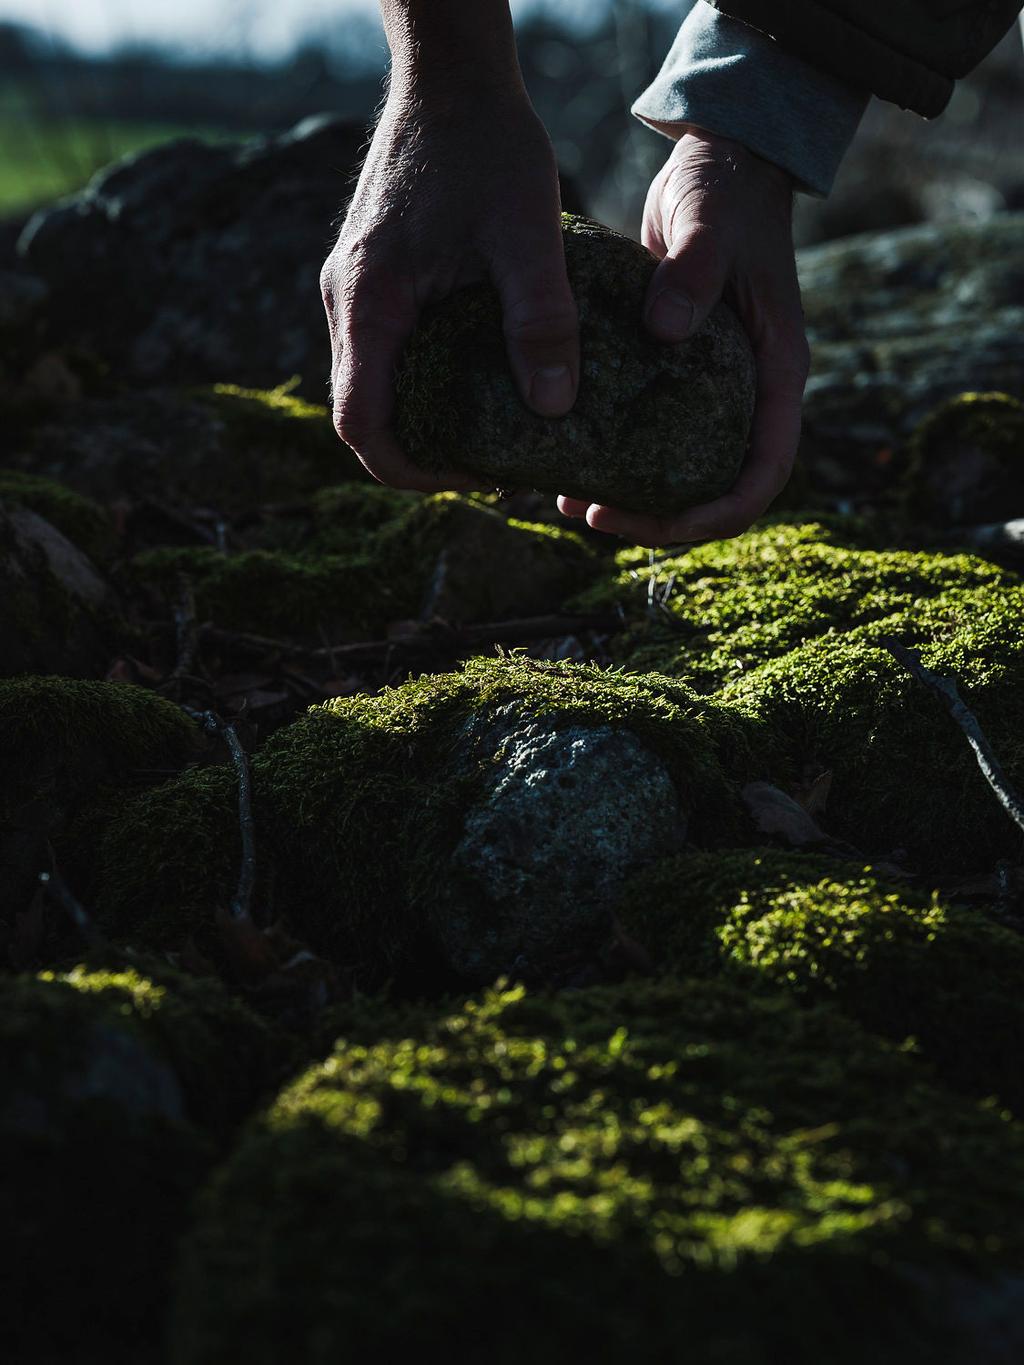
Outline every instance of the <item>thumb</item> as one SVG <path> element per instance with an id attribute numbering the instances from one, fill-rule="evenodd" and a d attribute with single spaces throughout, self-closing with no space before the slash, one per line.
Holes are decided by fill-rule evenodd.
<path id="1" fill-rule="evenodd" d="M 521 266 L 497 276 L 495 281 L 501 298 L 504 333 L 509 361 L 520 392 L 527 405 L 541 416 L 563 416 L 575 402 L 579 373 L 579 341 L 577 308 L 569 285 L 560 242 L 553 257 L 532 267 Z"/>
<path id="2" fill-rule="evenodd" d="M 668 342 L 681 341 L 698 329 L 722 295 L 727 275 L 726 260 L 711 231 L 706 225 L 697 224 L 676 238 L 655 271 L 648 288 L 644 311 L 644 320 L 649 331 L 658 339 Z"/>

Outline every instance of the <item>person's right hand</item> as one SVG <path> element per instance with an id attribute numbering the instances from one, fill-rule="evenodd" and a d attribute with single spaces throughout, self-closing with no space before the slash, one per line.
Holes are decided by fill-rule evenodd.
<path id="1" fill-rule="evenodd" d="M 377 480 L 399 487 L 426 491 L 475 485 L 470 477 L 440 480 L 413 465 L 403 453 L 393 431 L 395 375 L 402 351 L 424 305 L 468 283 L 489 277 L 500 294 L 509 361 L 524 401 L 540 415 L 562 416 L 574 403 L 579 371 L 577 313 L 565 269 L 556 163 L 550 142 L 522 87 L 496 91 L 484 80 L 466 89 L 449 73 L 448 89 L 428 91 L 414 81 L 393 84 L 337 242 L 322 270 L 321 285 L 331 334 L 333 414 L 336 430 Z"/>

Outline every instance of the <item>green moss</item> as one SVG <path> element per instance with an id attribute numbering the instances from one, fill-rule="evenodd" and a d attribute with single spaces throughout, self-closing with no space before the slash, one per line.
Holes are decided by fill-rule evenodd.
<path id="1" fill-rule="evenodd" d="M 167 967 L 159 984 L 130 968 L 103 969 L 0 981 L 0 1045 L 5 1061 L 4 1098 L 0 1111 L 0 1150 L 6 1175 L 0 1194 L 0 1218 L 17 1255 L 9 1259 L 3 1285 L 17 1309 L 5 1326 L 5 1346 L 12 1359 L 72 1359 L 90 1363 L 146 1359 L 156 1347 L 168 1271 L 191 1195 L 215 1152 L 215 1141 L 253 1102 L 270 1075 L 263 1065 L 270 1053 L 265 1027 L 211 984 L 175 980 Z"/>
<path id="2" fill-rule="evenodd" d="M 231 384 L 217 384 L 205 389 L 194 390 L 195 394 L 216 411 L 223 421 L 230 441 L 239 454 L 259 453 L 264 457 L 308 461 L 321 469 L 326 483 L 348 469 L 348 465 L 338 458 L 345 452 L 332 428 L 328 407 L 305 400 L 292 393 L 293 384 L 284 384 L 273 390 L 248 389 Z"/>
<path id="3" fill-rule="evenodd" d="M 183 573 L 194 586 L 198 615 L 224 628 L 290 636 L 317 634 L 320 629 L 333 636 L 366 634 L 375 618 L 406 614 L 396 609 L 393 585 L 378 580 L 372 563 L 366 555 L 304 555 L 272 550 L 253 550 L 227 555 L 208 547 L 165 547 L 141 553 L 132 563 L 132 577 L 173 599 Z"/>
<path id="4" fill-rule="evenodd" d="M 807 1002 L 836 1001 L 850 1018 L 898 1042 L 911 1037 L 944 1081 L 982 1096 L 993 1093 L 1019 1113 L 1024 1107 L 1024 1077 L 1019 1063 L 1024 1045 L 1024 943 L 1019 935 L 992 922 L 980 911 L 955 908 L 933 895 L 885 880 L 871 869 L 819 856 L 755 851 L 700 853 L 669 859 L 637 877 L 624 890 L 619 916 L 626 930 L 642 942 L 661 969 L 702 976 L 728 975 L 744 985 L 782 987 Z"/>
<path id="5" fill-rule="evenodd" d="M 346 553 L 365 548 L 367 537 L 395 519 L 400 518 L 421 501 L 420 495 L 373 483 L 335 485 L 321 489 L 312 500 L 315 549 L 330 553 Z"/>
<path id="6" fill-rule="evenodd" d="M 904 510 L 912 517 L 942 524 L 1000 521 L 1019 510 L 1024 499 L 1024 404 L 1007 394 L 966 392 L 946 401 L 921 422 L 911 437 L 902 489 Z"/>
<path id="7" fill-rule="evenodd" d="M 217 956 L 219 940 L 215 912 L 228 906 L 236 888 L 241 857 L 236 773 L 232 766 L 220 765 L 185 771 L 148 790 L 123 797 L 108 793 L 90 822 L 94 851 L 92 898 L 101 927 L 117 941 L 137 948 L 180 953 L 191 940 L 208 956 Z M 261 900 L 267 893 L 266 840 L 261 829 L 257 892 Z"/>
<path id="8" fill-rule="evenodd" d="M 8 505 L 25 506 L 45 519 L 96 563 L 103 564 L 113 552 L 115 537 L 109 516 L 97 503 L 52 480 L 15 470 L 0 468 L 0 499 Z"/>
<path id="9" fill-rule="evenodd" d="M 652 668 L 687 678 L 703 688 L 712 688 L 738 678 L 764 661 L 779 657 L 811 638 L 918 608 L 920 604 L 948 592 L 993 588 L 1017 581 L 1015 576 L 973 556 L 932 554 L 863 548 L 857 543 L 868 533 L 857 522 L 815 523 L 779 523 L 753 530 L 730 541 L 711 542 L 660 560 L 651 568 L 645 551 L 630 549 L 619 554 L 619 577 L 592 590 L 581 603 L 586 606 L 622 606 L 632 613 L 634 624 L 615 648 L 616 657 L 636 669 Z M 648 611 L 648 587 L 653 576 L 660 590 L 673 581 L 665 611 Z"/>
<path id="10" fill-rule="evenodd" d="M 723 689 L 718 700 L 744 708 L 775 746 L 772 772 L 779 781 L 812 768 L 834 773 L 825 826 L 875 858 L 899 850 L 928 875 L 942 870 L 991 869 L 998 857 L 1020 858 L 1020 833 L 996 801 L 964 736 L 935 695 L 905 672 L 881 645 L 888 636 L 920 649 L 926 667 L 956 680 L 965 703 L 973 709 L 1012 781 L 1024 779 L 1024 642 L 1020 630 L 1024 588 L 996 585 L 971 591 L 953 590 L 916 601 L 910 610 L 837 634 L 825 635 L 767 663 Z"/>
<path id="11" fill-rule="evenodd" d="M 253 759 L 261 905 L 266 913 L 288 915 L 302 938 L 352 969 L 363 983 L 406 970 L 429 984 L 433 919 L 461 893 L 447 856 L 461 837 L 467 810 L 488 779 L 490 765 L 462 743 L 472 719 L 508 708 L 590 726 L 607 725 L 628 730 L 661 757 L 678 789 L 694 838 L 726 843 L 747 826 L 733 784 L 752 768 L 751 739 L 742 717 L 704 702 L 668 678 L 631 678 L 590 667 L 536 665 L 527 660 L 476 660 L 459 673 L 424 677 L 374 696 L 361 695 L 328 703 L 273 736 Z M 135 945 L 178 946 L 228 895 L 237 863 L 236 800 L 232 775 L 225 769 L 186 773 L 146 795 L 126 802 L 103 842 L 104 876 L 98 902 Z"/>
<path id="12" fill-rule="evenodd" d="M 6 774 L 1 799 L 7 807 L 59 786 L 67 797 L 95 789 L 102 781 L 125 776 L 133 768 L 180 764 L 195 752 L 198 733 L 194 724 L 176 705 L 145 689 L 127 684 L 49 677 L 24 676 L 0 680 L 0 769 Z"/>
<path id="13" fill-rule="evenodd" d="M 133 561 L 132 577 L 171 598 L 184 572 L 195 587 L 199 615 L 227 628 L 288 635 L 328 633 L 333 639 L 380 637 L 392 621 L 436 614 L 473 622 L 550 609 L 589 580 L 594 571 L 595 559 L 574 533 L 507 520 L 494 511 L 449 493 L 408 504 L 397 517 L 384 514 L 395 509 L 391 498 L 346 500 L 350 506 L 363 507 L 363 526 L 347 523 L 335 490 L 330 491 L 317 515 L 321 527 L 310 545 L 298 551 L 252 550 L 226 556 L 208 547 L 161 548 L 145 552 Z M 322 506 L 332 507 L 341 524 L 332 530 Z"/>
<path id="14" fill-rule="evenodd" d="M 331 1057 L 285 1091 L 206 1190 L 184 1257 L 170 1353 L 175 1365 L 202 1365 L 240 1356 L 257 1363 L 295 1355 L 312 1365 L 352 1354 L 400 1355 L 413 1340 L 420 1351 L 502 1361 L 676 1357 L 684 1340 L 688 1356 L 734 1365 L 905 1360 L 933 1348 L 951 1365 L 978 1359 L 968 1323 L 977 1274 L 1020 1265 L 1024 1136 L 996 1111 L 964 1104 L 923 1083 L 913 1061 L 881 1045 L 833 1012 L 745 996 L 725 985 L 667 982 L 539 996 L 501 990 L 437 1016 L 382 1018 L 375 1043 L 339 1041 Z"/>

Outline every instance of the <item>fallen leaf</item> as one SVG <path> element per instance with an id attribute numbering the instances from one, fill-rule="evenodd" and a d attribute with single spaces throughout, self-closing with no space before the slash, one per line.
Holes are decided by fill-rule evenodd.
<path id="1" fill-rule="evenodd" d="M 767 782 L 760 781 L 749 784 L 742 789 L 742 796 L 756 827 L 760 832 L 780 837 L 795 848 L 828 841 L 828 837 L 820 828 L 809 812 L 791 796 Z"/>

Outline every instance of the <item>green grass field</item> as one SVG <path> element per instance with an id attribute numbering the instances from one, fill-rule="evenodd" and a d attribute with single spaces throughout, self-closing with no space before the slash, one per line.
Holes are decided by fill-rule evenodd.
<path id="1" fill-rule="evenodd" d="M 178 125 L 115 121 L 102 118 L 36 112 L 24 102 L 0 99 L 0 218 L 21 214 L 83 186 L 97 169 L 117 158 L 180 136 L 195 136 L 214 141 L 225 136 L 212 130 Z"/>

